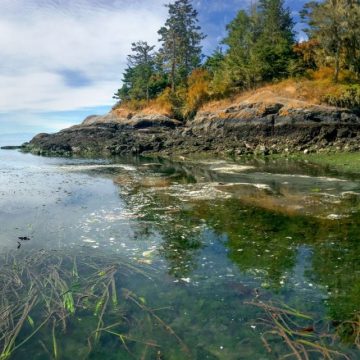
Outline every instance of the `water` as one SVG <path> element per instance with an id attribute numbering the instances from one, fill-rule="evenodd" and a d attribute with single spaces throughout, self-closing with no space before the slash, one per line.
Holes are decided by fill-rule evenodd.
<path id="1" fill-rule="evenodd" d="M 305 346 L 309 358 L 320 359 L 319 347 L 329 347 L 332 358 L 345 358 L 339 353 L 344 353 L 351 359 L 358 359 L 360 352 L 353 343 L 354 339 L 353 322 L 348 326 L 339 324 L 345 320 L 354 321 L 360 310 L 360 268 L 359 257 L 360 217 L 360 180 L 355 176 L 335 173 L 321 167 L 301 162 L 248 160 L 241 164 L 217 160 L 189 161 L 179 163 L 162 160 L 129 158 L 113 160 L 44 158 L 12 151 L 0 151 L 0 252 L 25 256 L 35 251 L 69 253 L 77 258 L 79 273 L 92 271 L 85 263 L 89 258 L 95 264 L 124 261 L 140 271 L 119 272 L 115 277 L 117 291 L 121 300 L 104 318 L 103 329 L 121 320 L 111 333 L 105 331 L 89 350 L 88 342 L 97 326 L 98 313 L 85 307 L 69 317 L 67 327 L 56 326 L 58 358 L 125 359 L 277 359 L 294 351 L 285 340 L 286 336 L 295 342 L 300 356 L 305 359 L 301 346 Z M 11 355 L 18 360 L 29 354 L 32 359 L 47 359 L 55 354 L 50 325 L 43 328 Z M 284 318 L 288 333 L 283 334 L 276 322 Z M 27 324 L 17 339 L 18 343 L 31 332 Z M 268 307 L 292 309 L 290 314 L 278 313 Z M 140 305 L 130 301 L 125 291 L 130 291 Z M 32 241 L 17 241 L 19 237 L 28 236 Z M 36 310 L 32 320 L 39 324 Z M 119 332 L 128 337 L 118 337 Z"/>

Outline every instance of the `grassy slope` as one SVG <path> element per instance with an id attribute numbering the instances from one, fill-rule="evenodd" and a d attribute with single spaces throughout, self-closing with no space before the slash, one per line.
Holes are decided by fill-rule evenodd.
<path id="1" fill-rule="evenodd" d="M 327 68 L 322 69 L 308 75 L 308 78 L 291 78 L 274 83 L 261 86 L 256 89 L 252 90 L 243 91 L 228 98 L 209 101 L 202 105 L 199 111 L 217 111 L 242 102 L 246 102 L 253 103 L 257 102 L 272 103 L 281 102 L 285 104 L 287 108 L 304 108 L 315 105 L 324 105 L 323 100 L 324 96 L 329 95 L 337 96 L 343 91 L 344 87 L 349 84 L 346 73 L 342 73 L 340 79 L 339 83 L 335 84 L 332 79 L 333 71 Z M 118 117 L 127 117 L 131 114 L 140 113 L 149 115 L 154 114 L 160 114 L 172 117 L 171 105 L 165 93 L 156 99 L 152 100 L 148 103 L 145 101 L 131 101 L 118 107 L 114 112 Z"/>
<path id="2" fill-rule="evenodd" d="M 289 107 L 296 107 L 318 105 L 327 105 L 323 103 L 323 97 L 327 95 L 337 95 L 341 93 L 348 82 L 346 74 L 342 74 L 339 83 L 334 83 L 332 79 L 332 70 L 326 68 L 309 75 L 309 78 L 291 78 L 263 86 L 251 91 L 245 91 L 230 98 L 215 101 L 211 101 L 205 104 L 200 110 L 207 111 L 212 111 L 228 107 L 235 103 L 247 102 L 274 102 L 277 98 L 286 99 Z"/>

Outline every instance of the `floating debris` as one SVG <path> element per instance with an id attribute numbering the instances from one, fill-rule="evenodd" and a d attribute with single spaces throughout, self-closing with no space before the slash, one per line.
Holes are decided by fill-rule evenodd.
<path id="1" fill-rule="evenodd" d="M 86 243 L 91 243 L 89 244 L 96 243 L 96 241 L 92 239 L 83 239 L 82 241 Z"/>
<path id="2" fill-rule="evenodd" d="M 152 256 L 155 251 L 155 249 L 150 249 L 152 250 L 144 251 L 142 254 L 143 257 L 148 257 Z"/>
<path id="3" fill-rule="evenodd" d="M 188 283 L 192 282 L 190 281 L 192 280 L 188 277 L 189 278 L 181 278 L 182 281 Z"/>

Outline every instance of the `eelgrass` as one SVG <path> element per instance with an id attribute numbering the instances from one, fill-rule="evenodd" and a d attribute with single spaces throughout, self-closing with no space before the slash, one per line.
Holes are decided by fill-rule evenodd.
<path id="1" fill-rule="evenodd" d="M 120 257 L 100 256 L 95 252 L 90 255 L 86 250 L 74 255 L 70 252 L 41 250 L 28 253 L 16 252 L 9 253 L 0 257 L 0 360 L 7 360 L 18 350 L 35 338 L 41 349 L 54 359 L 61 359 L 59 341 L 75 318 L 92 317 L 94 326 L 87 334 L 88 354 L 98 345 L 103 334 L 115 336 L 119 339 L 119 346 L 131 354 L 129 344 L 136 343 L 144 348 L 141 352 L 146 353 L 150 347 L 157 352 L 160 345 L 150 339 L 137 339 L 131 333 L 131 315 L 125 312 L 129 304 L 147 315 L 148 319 L 159 325 L 181 345 L 185 358 L 187 354 L 186 346 L 172 328 L 167 324 L 135 294 L 129 290 L 118 286 L 117 281 L 133 273 L 149 277 L 149 269 L 135 265 Z"/>
<path id="2" fill-rule="evenodd" d="M 302 313 L 284 304 L 275 304 L 271 302 L 254 301 L 245 303 L 257 307 L 264 311 L 265 317 L 258 319 L 258 323 L 262 332 L 261 339 L 268 353 L 276 354 L 277 358 L 302 360 L 319 359 L 329 360 L 336 359 L 341 359 L 350 360 L 350 357 L 335 348 L 334 344 L 339 342 L 335 332 L 326 331 L 318 325 L 310 315 Z M 280 338 L 289 352 L 287 353 L 279 353 L 275 347 Z M 359 334 L 359 328 L 357 328 L 357 334 Z M 350 326 L 354 326 L 353 322 Z"/>
<path id="3" fill-rule="evenodd" d="M 360 312 L 355 312 L 352 317 L 351 319 L 342 322 L 338 325 L 337 330 L 337 334 L 343 338 L 344 338 L 348 341 L 346 342 L 353 343 L 360 351 Z"/>

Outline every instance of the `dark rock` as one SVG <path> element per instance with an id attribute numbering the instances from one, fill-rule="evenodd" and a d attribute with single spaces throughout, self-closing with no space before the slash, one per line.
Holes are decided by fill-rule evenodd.
<path id="1" fill-rule="evenodd" d="M 284 107 L 284 105 L 279 103 L 274 103 L 276 104 L 272 104 L 265 106 L 265 108 L 263 114 L 263 116 L 278 114 L 280 110 Z"/>
<path id="2" fill-rule="evenodd" d="M 200 112 L 195 119 L 184 124 L 162 115 L 148 115 L 136 114 L 126 119 L 120 118 L 113 122 L 113 115 L 88 117 L 82 124 L 63 130 L 55 134 L 40 134 L 34 137 L 29 144 L 25 145 L 26 150 L 38 154 L 70 155 L 75 154 L 102 154 L 107 155 L 130 154 L 144 154 L 158 152 L 165 154 L 178 153 L 192 153 L 198 151 L 209 151 L 219 154 L 229 152 L 233 155 L 254 154 L 268 155 L 277 153 L 310 152 L 341 148 L 353 152 L 360 147 L 360 118 L 350 111 L 333 109 L 316 106 L 304 109 L 291 109 L 283 111 L 283 105 L 279 103 L 267 105 L 242 103 L 228 108 L 222 111 L 208 112 Z"/>

